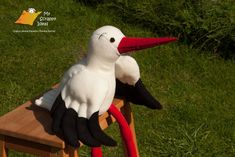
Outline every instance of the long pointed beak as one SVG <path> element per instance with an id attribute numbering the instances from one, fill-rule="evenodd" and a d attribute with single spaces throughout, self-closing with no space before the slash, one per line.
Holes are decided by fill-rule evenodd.
<path id="1" fill-rule="evenodd" d="M 165 44 L 171 42 L 173 42 L 177 40 L 177 38 L 173 37 L 155 38 L 137 38 L 123 37 L 118 46 L 118 50 L 120 54 L 125 53 L 132 51 L 134 51 L 148 48 L 153 47 L 159 45 Z"/>

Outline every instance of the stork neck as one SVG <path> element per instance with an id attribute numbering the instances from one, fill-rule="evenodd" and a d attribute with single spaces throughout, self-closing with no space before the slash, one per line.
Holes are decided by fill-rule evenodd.
<path id="1" fill-rule="evenodd" d="M 97 55 L 93 54 L 92 55 L 88 55 L 87 58 L 87 68 L 91 69 L 92 70 L 102 74 L 102 75 L 105 74 L 114 74 L 115 66 L 115 61 L 112 61 L 106 60 L 103 58 Z"/>

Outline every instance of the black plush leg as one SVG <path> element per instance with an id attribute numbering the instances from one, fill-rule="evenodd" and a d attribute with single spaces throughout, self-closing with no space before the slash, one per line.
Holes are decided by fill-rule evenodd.
<path id="1" fill-rule="evenodd" d="M 116 80 L 116 86 L 115 97 L 122 97 L 131 102 L 135 104 L 144 105 L 149 108 L 154 109 L 161 109 L 162 107 L 162 106 L 148 91 L 145 87 L 140 78 L 136 83 L 135 86 L 130 85 L 126 84 L 123 83 L 118 80 Z"/>
<path id="2" fill-rule="evenodd" d="M 88 121 L 88 126 L 90 131 L 94 138 L 100 142 L 104 145 L 109 146 L 115 146 L 117 145 L 116 141 L 115 141 L 110 137 L 103 132 L 99 125 L 98 116 L 98 112 L 94 112 Z"/>
<path id="3" fill-rule="evenodd" d="M 62 122 L 62 126 L 64 137 L 65 142 L 74 147 L 79 147 L 80 145 L 78 138 L 77 131 L 76 132 L 76 127 L 77 119 L 78 115 L 76 111 L 70 108 L 68 109 L 67 109 L 63 117 Z"/>
<path id="4" fill-rule="evenodd" d="M 78 117 L 77 121 L 77 125 L 78 137 L 80 141 L 86 145 L 90 146 L 91 147 L 99 147 L 101 145 L 100 142 L 99 142 L 95 139 L 94 139 L 90 133 L 89 129 L 88 128 L 88 121 L 87 119 L 82 117 Z"/>
<path id="5" fill-rule="evenodd" d="M 52 119 L 52 131 L 56 134 L 61 134 L 62 132 L 61 128 L 61 124 L 62 118 L 66 110 L 66 107 L 64 101 L 62 99 L 60 94 L 55 101 L 50 112 Z"/>

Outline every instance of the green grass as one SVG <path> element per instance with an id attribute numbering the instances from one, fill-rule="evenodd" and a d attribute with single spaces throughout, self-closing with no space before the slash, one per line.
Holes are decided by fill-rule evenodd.
<path id="1" fill-rule="evenodd" d="M 180 44 L 170 44 L 146 50 L 133 55 L 136 59 L 140 67 L 142 79 L 148 88 L 158 99 L 163 105 L 164 109 L 160 111 L 150 110 L 141 106 L 132 105 L 134 112 L 137 138 L 141 157 L 170 156 L 196 156 L 231 157 L 235 155 L 235 64 L 233 60 L 227 61 L 223 60 L 215 56 L 204 53 L 200 53 L 196 50 Z M 0 67 L 0 115 L 3 115 L 24 102 L 46 90 L 53 84 L 59 81 L 64 71 L 82 57 L 87 48 L 87 43 L 92 32 L 97 28 L 106 24 L 117 26 L 128 36 L 141 36 L 145 37 L 154 35 L 149 30 L 145 30 L 129 25 L 117 20 L 112 14 L 105 14 L 84 6 L 77 2 L 70 0 L 64 2 L 58 1 L 44 1 L 40 2 L 34 1 L 19 1 L 5 0 L 0 2 L 0 15 L 1 21 L 0 30 L 0 54 L 1 58 Z M 29 7 L 33 7 L 39 10 L 47 10 L 58 19 L 47 28 L 50 29 L 55 29 L 56 33 L 13 33 L 12 30 L 19 29 L 44 29 L 30 26 L 15 25 L 14 23 L 23 10 Z M 117 124 L 107 129 L 107 133 L 113 137 L 118 141 L 118 147 L 114 148 L 104 147 L 104 157 L 122 157 L 121 142 Z M 80 156 L 89 157 L 88 147 L 83 147 L 80 152 Z M 17 156 L 21 157 L 27 155 L 11 151 L 10 156 Z"/>
<path id="2" fill-rule="evenodd" d="M 215 53 L 227 59 L 234 59 L 235 40 L 234 36 L 235 32 L 235 11 L 235 5 L 233 5 L 234 1 L 232 0 L 176 0 L 172 1 L 166 0 L 129 0 L 107 1 L 103 0 L 103 3 L 98 3 L 94 5 L 100 9 L 100 11 L 106 12 L 111 10 L 113 12 L 118 16 L 117 17 L 130 24 L 145 27 L 147 27 L 157 34 L 165 35 L 172 34 L 179 37 L 180 41 L 188 44 L 195 48 L 199 48 L 207 51 L 208 52 Z M 94 0 L 86 0 L 90 2 Z"/>

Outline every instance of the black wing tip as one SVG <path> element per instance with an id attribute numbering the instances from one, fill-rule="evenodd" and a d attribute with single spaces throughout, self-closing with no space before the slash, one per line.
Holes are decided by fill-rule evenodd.
<path id="1" fill-rule="evenodd" d="M 98 119 L 98 111 L 94 113 L 93 113 L 91 117 L 89 118 L 88 122 L 88 126 L 91 133 L 94 138 L 98 140 L 101 144 L 108 146 L 117 146 L 117 142 L 107 135 L 100 127 Z"/>

